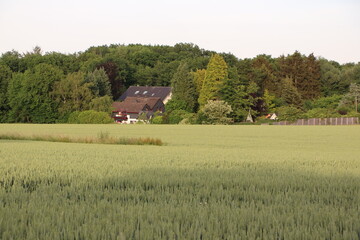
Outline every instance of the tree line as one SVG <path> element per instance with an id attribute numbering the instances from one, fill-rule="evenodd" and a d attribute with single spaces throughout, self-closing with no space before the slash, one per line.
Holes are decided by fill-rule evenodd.
<path id="1" fill-rule="evenodd" d="M 248 113 L 260 120 L 268 113 L 276 112 L 284 119 L 299 117 L 321 117 L 345 115 L 357 115 L 357 100 L 359 95 L 360 73 L 360 63 L 341 64 L 321 58 L 317 58 L 312 54 L 306 56 L 297 51 L 292 54 L 275 58 L 268 55 L 259 55 L 250 59 L 239 59 L 230 53 L 218 53 L 202 49 L 193 44 L 181 43 L 172 46 L 155 46 L 135 44 L 129 45 L 115 45 L 92 47 L 83 52 L 68 54 L 53 52 L 43 53 L 40 47 L 36 47 L 30 52 L 22 54 L 14 50 L 0 55 L 0 122 L 49 123 L 66 122 L 81 112 L 91 110 L 95 112 L 111 112 L 111 103 L 118 98 L 131 85 L 152 86 L 173 86 L 173 98 L 167 105 L 167 114 L 157 117 L 157 123 L 177 123 L 183 120 L 192 123 L 227 123 L 244 121 Z"/>

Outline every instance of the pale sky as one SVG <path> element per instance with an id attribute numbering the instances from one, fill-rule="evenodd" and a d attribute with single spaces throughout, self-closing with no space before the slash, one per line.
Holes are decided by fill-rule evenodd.
<path id="1" fill-rule="evenodd" d="M 292 54 L 296 49 L 306 55 L 311 53 L 341 63 L 360 61 L 360 0 L 223 0 L 219 1 L 211 0 L 146 0 L 21 0 L 0 0 L 0 54 L 13 49 L 21 53 L 30 51 L 38 45 L 46 52 L 54 51 L 65 53 L 73 53 L 85 50 L 91 46 L 96 46 L 108 44 L 127 44 L 136 43 L 156 45 L 173 45 L 177 43 L 193 43 L 204 49 L 232 53 L 239 58 L 252 58 L 259 54 L 266 54 L 277 57 L 283 54 Z"/>

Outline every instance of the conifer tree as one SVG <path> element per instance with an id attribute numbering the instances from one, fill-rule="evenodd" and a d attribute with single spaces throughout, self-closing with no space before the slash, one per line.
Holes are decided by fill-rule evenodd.
<path id="1" fill-rule="evenodd" d="M 313 99 L 319 97 L 320 97 L 321 93 L 321 81 L 320 83 L 321 73 L 320 62 L 315 58 L 313 54 L 311 54 L 306 58 L 305 59 L 306 71 L 305 80 L 303 85 L 300 89 L 304 92 L 302 92 L 302 97 L 305 99 Z"/>
<path id="2" fill-rule="evenodd" d="M 218 54 L 214 54 L 211 58 L 207 67 L 203 85 L 200 94 L 198 101 L 201 107 L 206 104 L 208 100 L 221 100 L 221 95 L 220 91 L 228 77 L 228 67 L 224 59 Z"/>
<path id="3" fill-rule="evenodd" d="M 292 79 L 294 86 L 303 99 L 312 99 L 317 97 L 321 95 L 320 88 L 320 65 L 318 60 L 311 54 L 307 57 L 302 55 L 297 51 L 292 55 L 286 57 L 282 56 L 279 60 L 280 70 L 280 79 L 288 78 Z"/>
<path id="4" fill-rule="evenodd" d="M 193 72 L 192 72 L 194 84 L 195 84 L 198 97 L 200 94 L 200 92 L 202 88 L 205 77 L 206 71 L 205 69 L 198 69 L 197 71 Z"/>
<path id="5" fill-rule="evenodd" d="M 295 87 L 292 79 L 288 77 L 287 77 L 283 79 L 282 80 L 282 91 L 281 98 L 283 98 L 286 103 L 290 105 L 301 106 L 302 104 L 302 100 L 301 96 L 296 87 Z"/>
<path id="6" fill-rule="evenodd" d="M 12 73 L 11 69 L 7 66 L 2 64 L 0 64 L 0 122 L 5 122 L 7 113 L 9 110 L 8 99 L 7 95 L 7 91 L 10 79 L 11 79 Z"/>
<path id="7" fill-rule="evenodd" d="M 189 70 L 188 64 L 184 62 L 180 64 L 177 70 L 172 79 L 173 95 L 173 99 L 183 101 L 185 104 L 185 109 L 182 109 L 191 112 L 193 112 L 195 107 L 196 99 L 195 100 L 196 93 L 195 84 L 194 86 L 193 78 Z"/>
<path id="8" fill-rule="evenodd" d="M 99 69 L 95 69 L 93 72 L 89 72 L 85 78 L 85 83 L 89 83 L 89 87 L 92 91 L 94 96 L 97 97 L 101 97 L 107 95 L 107 96 L 111 96 L 111 88 L 110 84 L 109 79 L 103 67 Z"/>

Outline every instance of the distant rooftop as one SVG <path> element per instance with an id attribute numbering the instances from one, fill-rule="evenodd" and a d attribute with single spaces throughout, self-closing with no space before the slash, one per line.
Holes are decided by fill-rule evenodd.
<path id="1" fill-rule="evenodd" d="M 115 111 L 137 113 L 142 111 L 151 110 L 153 109 L 158 101 L 161 101 L 161 99 L 157 97 L 144 98 L 140 97 L 128 97 L 122 102 L 114 102 L 112 105 Z"/>
<path id="2" fill-rule="evenodd" d="M 159 87 L 139 86 L 130 86 L 120 97 L 117 101 L 124 101 L 126 98 L 131 97 L 141 97 L 148 98 L 152 97 L 155 98 L 159 98 L 163 101 L 168 97 L 171 95 L 172 88 L 170 87 Z"/>

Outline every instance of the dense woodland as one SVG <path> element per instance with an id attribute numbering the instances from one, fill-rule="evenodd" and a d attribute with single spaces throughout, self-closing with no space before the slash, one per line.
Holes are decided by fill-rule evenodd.
<path id="1" fill-rule="evenodd" d="M 84 52 L 65 54 L 55 52 L 43 53 L 40 47 L 35 47 L 32 52 L 24 53 L 13 51 L 2 54 L 0 61 L 0 122 L 48 123 L 69 122 L 77 114 L 91 111 L 111 113 L 111 102 L 117 99 L 130 85 L 155 86 L 173 86 L 173 98 L 167 105 L 167 111 L 165 115 L 154 117 L 154 123 L 177 123 L 181 122 L 196 123 L 224 123 L 243 122 L 249 112 L 260 122 L 265 121 L 264 116 L 275 111 L 282 120 L 292 120 L 299 118 L 346 116 L 358 116 L 357 98 L 360 94 L 360 63 L 343 64 L 316 57 L 312 54 L 307 56 L 298 52 L 276 58 L 266 55 L 260 55 L 250 59 L 239 59 L 229 53 L 218 53 L 201 49 L 193 44 L 181 43 L 174 46 L 116 45 L 92 47 Z"/>

